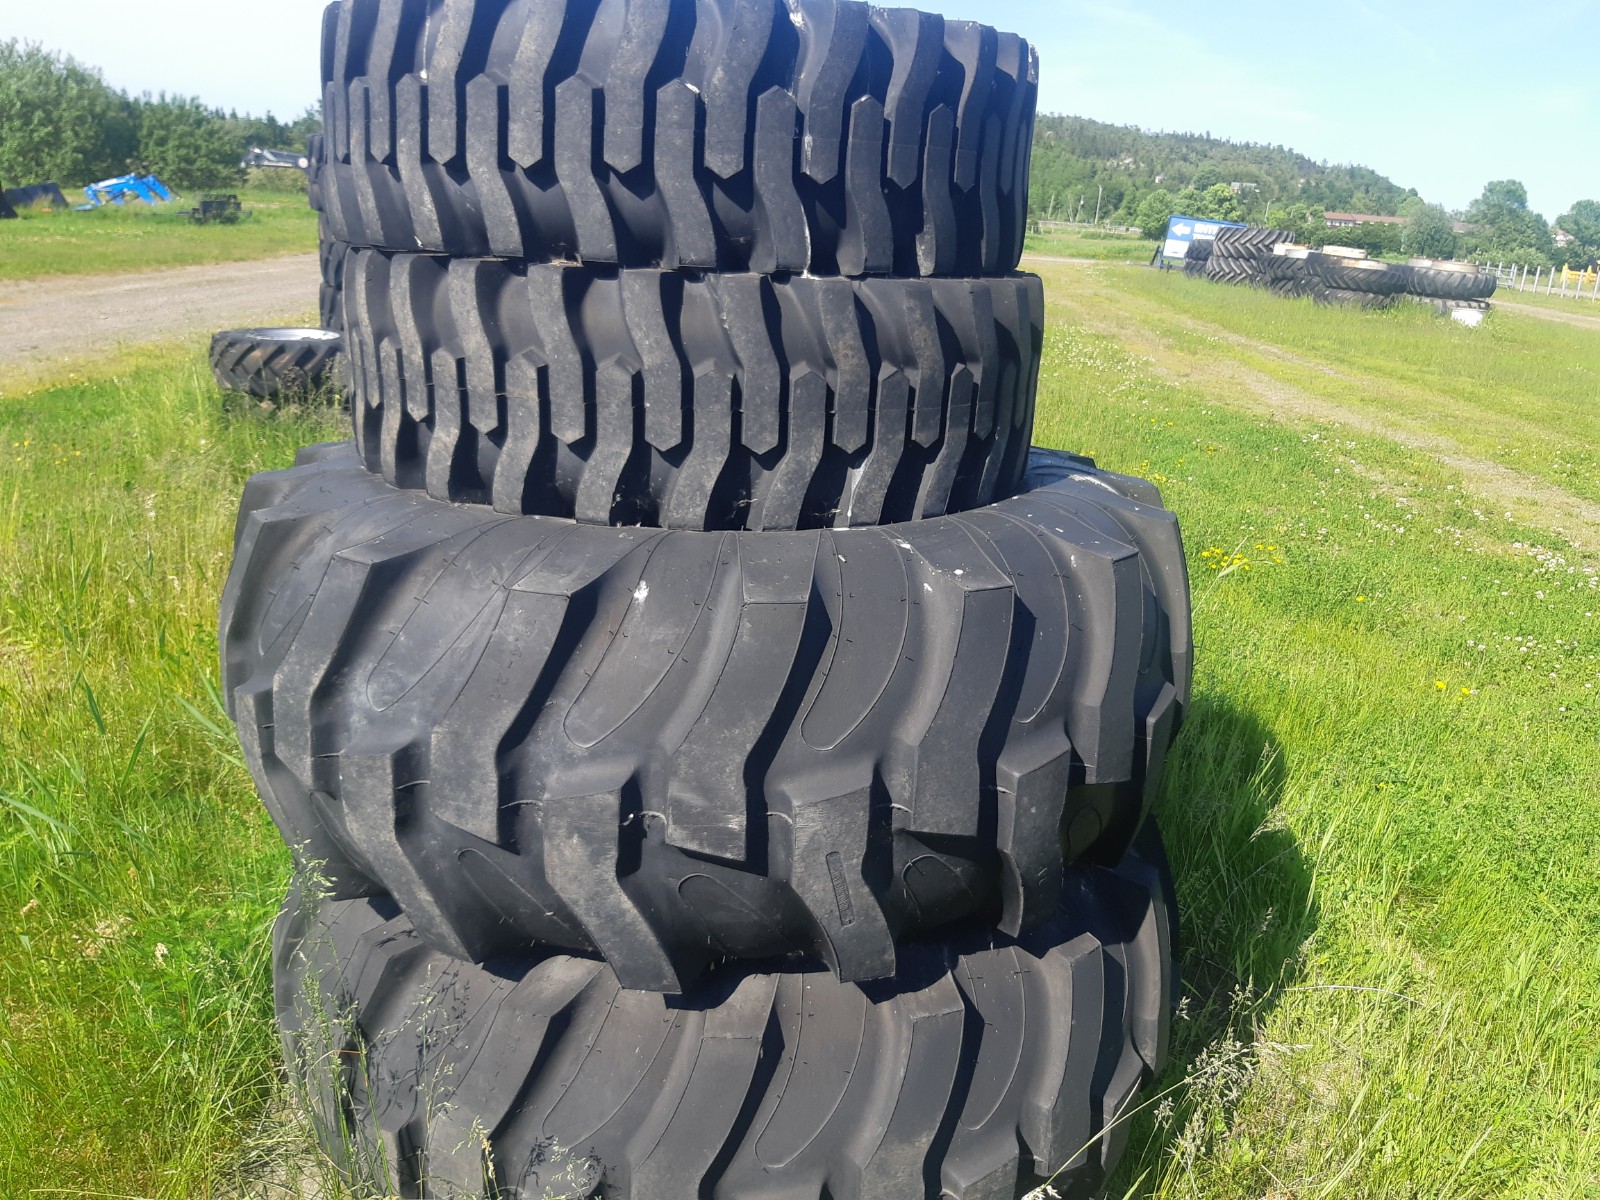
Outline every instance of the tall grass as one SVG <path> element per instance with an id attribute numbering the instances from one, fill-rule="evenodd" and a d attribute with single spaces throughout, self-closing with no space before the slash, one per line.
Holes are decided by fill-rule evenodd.
<path id="1" fill-rule="evenodd" d="M 1600 907 L 1593 866 L 1600 845 L 1600 586 L 1596 562 L 1548 531 L 1477 510 L 1468 473 L 1376 435 L 1293 417 L 1265 419 L 1237 409 L 1227 383 L 1198 377 L 1174 384 L 1118 341 L 1071 324 L 1058 304 L 1046 354 L 1040 441 L 1098 453 L 1103 464 L 1156 477 L 1184 521 L 1195 585 L 1198 669 L 1195 711 L 1180 740 L 1160 811 L 1174 855 L 1184 911 L 1189 1002 L 1167 1101 L 1143 1116 L 1116 1194 L 1222 1200 L 1270 1197 L 1586 1197 L 1600 1194 Z M 1456 332 L 1436 323 L 1365 318 L 1403 378 Z M 1208 326 L 1279 343 L 1287 339 L 1214 287 L 1181 302 Z M 1547 347 L 1552 373 L 1586 353 L 1555 336 Z M 1144 297 L 1142 272 L 1101 282 Z M 1070 296 L 1076 279 L 1060 271 L 1051 294 Z"/>
<path id="2" fill-rule="evenodd" d="M 288 463 L 297 444 L 329 435 L 336 423 L 307 412 L 266 420 L 251 407 L 226 416 L 197 344 L 127 363 L 127 374 L 45 390 L 0 405 L 0 1053 L 0 1196 L 109 1194 L 172 1197 L 205 1195 L 275 1091 L 265 938 L 288 860 L 256 800 L 215 694 L 216 599 L 230 559 L 232 510 L 245 476 Z"/>

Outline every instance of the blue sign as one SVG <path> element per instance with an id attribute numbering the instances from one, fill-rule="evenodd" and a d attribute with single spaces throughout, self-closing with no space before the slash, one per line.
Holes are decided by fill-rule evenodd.
<path id="1" fill-rule="evenodd" d="M 1213 240 L 1222 228 L 1245 228 L 1244 223 L 1209 220 L 1173 214 L 1170 220 L 1165 242 L 1162 252 L 1163 257 L 1181 259 L 1185 258 L 1190 244 L 1197 240 L 1206 241 Z"/>

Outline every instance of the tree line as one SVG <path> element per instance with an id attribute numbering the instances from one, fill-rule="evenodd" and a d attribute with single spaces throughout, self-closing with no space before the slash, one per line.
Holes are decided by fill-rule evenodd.
<path id="1" fill-rule="evenodd" d="M 313 109 L 292 123 L 205 107 L 198 99 L 163 94 L 134 96 L 110 87 L 100 72 L 67 56 L 14 40 L 0 42 L 0 179 L 12 187 L 53 180 L 70 189 L 132 171 L 155 174 L 178 190 L 231 187 L 241 182 L 240 159 L 248 148 L 303 149 L 307 136 L 321 127 L 320 115 Z"/>
<path id="2" fill-rule="evenodd" d="M 1158 133 L 1068 116 L 1043 115 L 1037 122 L 1029 214 L 1035 219 L 1092 220 L 1097 208 L 1102 221 L 1137 227 L 1149 237 L 1159 237 L 1173 213 L 1215 220 L 1238 221 L 1284 229 L 1311 245 L 1333 240 L 1384 255 L 1477 259 L 1547 265 L 1588 265 L 1600 257 L 1600 201 L 1581 200 L 1552 224 L 1529 208 L 1526 186 L 1515 180 L 1492 181 L 1467 209 L 1452 213 L 1365 167 L 1319 163 L 1284 147 L 1226 141 L 1207 134 Z M 1324 218 L 1328 211 L 1404 218 L 1404 223 L 1370 223 L 1330 231 Z M 1556 228 L 1572 239 L 1566 247 L 1556 245 Z"/>
<path id="3" fill-rule="evenodd" d="M 1552 225 L 1529 208 L 1526 188 L 1516 180 L 1493 181 L 1465 212 L 1451 214 L 1366 167 L 1320 163 L 1281 146 L 1231 142 L 1205 133 L 1155 133 L 1074 116 L 1040 115 L 1035 134 L 1030 210 L 1034 219 L 1099 220 L 1140 227 L 1150 237 L 1159 236 L 1172 213 L 1284 227 L 1306 242 L 1320 244 L 1332 238 L 1376 253 L 1475 258 L 1543 265 L 1586 265 L 1600 256 L 1600 201 L 1582 200 L 1554 223 L 1573 240 L 1558 248 Z M 240 183 L 239 159 L 248 148 L 300 149 L 321 124 L 315 106 L 291 123 L 208 108 L 196 99 L 177 96 L 132 96 L 111 87 L 98 70 L 40 47 L 12 40 L 0 43 L 0 179 L 17 186 L 53 179 L 70 188 L 133 170 L 153 173 L 178 189 L 219 188 Z M 1378 223 L 1329 231 L 1323 216 L 1330 211 L 1404 217 L 1404 224 Z"/>

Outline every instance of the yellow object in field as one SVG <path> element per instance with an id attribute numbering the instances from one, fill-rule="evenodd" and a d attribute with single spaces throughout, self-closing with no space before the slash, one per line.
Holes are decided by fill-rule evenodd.
<path id="1" fill-rule="evenodd" d="M 1600 272 L 1593 269 L 1574 270 L 1569 267 L 1563 267 L 1561 281 L 1561 286 L 1564 291 L 1567 286 L 1574 286 L 1576 291 L 1581 294 L 1594 290 L 1600 282 Z"/>

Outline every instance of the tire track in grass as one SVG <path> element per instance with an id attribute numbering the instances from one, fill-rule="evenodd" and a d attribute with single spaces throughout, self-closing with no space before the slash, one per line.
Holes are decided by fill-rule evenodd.
<path id="1" fill-rule="evenodd" d="M 1126 349 L 1149 358 L 1152 373 L 1172 383 L 1202 383 L 1220 402 L 1282 421 L 1340 425 L 1424 453 L 1461 474 L 1466 491 L 1503 512 L 1514 511 L 1516 520 L 1558 534 L 1582 552 L 1600 552 L 1600 505 L 1546 481 L 1471 453 L 1455 440 L 1393 414 L 1381 417 L 1352 408 L 1233 358 L 1196 355 L 1142 321 L 1137 313 L 1102 305 L 1070 304 L 1062 298 L 1062 288 L 1047 288 L 1048 311 L 1070 310 L 1073 320 L 1098 335 L 1110 337 Z M 1179 326 L 1229 346 L 1277 359 L 1303 370 L 1358 385 L 1378 386 L 1380 379 L 1342 372 L 1279 347 L 1227 331 L 1221 325 L 1161 312 Z M 1136 298 L 1118 292 L 1118 299 L 1138 305 Z M 1147 313 L 1156 311 L 1152 305 L 1139 305 Z"/>

